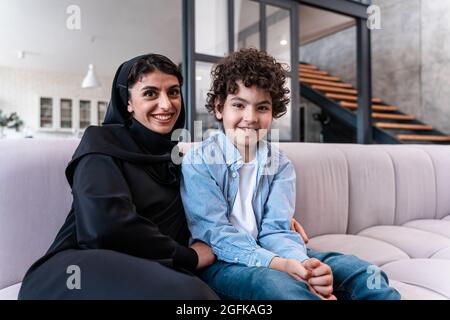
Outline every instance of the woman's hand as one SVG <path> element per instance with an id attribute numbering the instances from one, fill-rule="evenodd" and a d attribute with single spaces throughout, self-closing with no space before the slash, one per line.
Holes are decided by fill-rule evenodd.
<path id="1" fill-rule="evenodd" d="M 216 257 L 213 252 L 211 248 L 211 247 L 204 243 L 199 241 L 192 243 L 191 248 L 195 250 L 198 256 L 198 264 L 196 268 L 196 269 L 200 269 L 208 266 L 214 263 Z"/>
<path id="2" fill-rule="evenodd" d="M 291 227 L 290 225 L 291 230 L 296 232 L 300 234 L 302 238 L 306 245 L 307 242 L 308 244 L 309 239 L 306 233 L 301 225 L 297 220 L 293 218 L 291 221 Z"/>
<path id="3" fill-rule="evenodd" d="M 302 262 L 302 265 L 309 271 L 311 276 L 308 280 L 308 284 L 310 285 L 314 292 L 318 294 L 322 298 L 326 300 L 336 300 L 336 298 L 333 294 L 333 276 L 331 268 L 326 264 L 322 263 L 319 259 L 312 258 Z"/>

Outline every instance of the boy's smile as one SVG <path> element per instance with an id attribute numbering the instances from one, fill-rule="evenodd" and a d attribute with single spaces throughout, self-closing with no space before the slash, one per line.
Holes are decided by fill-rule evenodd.
<path id="1" fill-rule="evenodd" d="M 216 104 L 215 112 L 217 119 L 222 120 L 225 132 L 227 136 L 238 149 L 246 162 L 253 159 L 257 142 L 265 137 L 273 119 L 272 110 L 272 99 L 269 92 L 256 86 L 245 87 L 242 81 L 237 81 L 238 88 L 236 93 L 227 95 L 223 108 Z"/>

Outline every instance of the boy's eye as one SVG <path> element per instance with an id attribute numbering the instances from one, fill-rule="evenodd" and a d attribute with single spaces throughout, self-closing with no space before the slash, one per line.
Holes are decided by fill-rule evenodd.
<path id="1" fill-rule="evenodd" d="M 270 110 L 270 107 L 268 106 L 259 106 L 258 109 L 260 111 L 265 111 L 263 112 L 268 111 Z"/>
<path id="2" fill-rule="evenodd" d="M 233 107 L 238 108 L 236 109 L 241 109 L 245 107 L 241 104 L 239 103 L 235 103 L 237 104 L 233 104 Z"/>

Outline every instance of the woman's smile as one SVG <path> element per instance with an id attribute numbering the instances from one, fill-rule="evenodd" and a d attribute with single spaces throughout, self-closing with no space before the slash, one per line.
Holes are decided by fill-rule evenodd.
<path id="1" fill-rule="evenodd" d="M 163 114 L 159 113 L 161 114 L 152 114 L 151 116 L 160 122 L 165 123 L 170 123 L 170 121 L 173 117 L 176 114 L 174 113 L 167 113 Z"/>

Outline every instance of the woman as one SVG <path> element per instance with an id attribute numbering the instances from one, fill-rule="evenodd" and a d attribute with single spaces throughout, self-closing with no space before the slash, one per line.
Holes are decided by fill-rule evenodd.
<path id="1" fill-rule="evenodd" d="M 217 299 L 215 293 L 197 277 L 192 274 L 194 270 L 210 265 L 215 259 L 210 247 L 202 243 L 195 243 L 188 248 L 189 235 L 179 191 L 180 168 L 172 163 L 170 155 L 175 144 L 170 141 L 171 132 L 184 126 L 185 112 L 181 94 L 182 77 L 176 65 L 167 58 L 156 53 L 137 57 L 122 64 L 117 71 L 113 83 L 111 97 L 103 127 L 88 127 L 66 171 L 66 176 L 72 189 L 73 199 L 72 208 L 65 222 L 47 253 L 30 267 L 24 278 L 19 295 L 19 299 Z M 73 276 L 78 269 L 78 284 Z"/>

